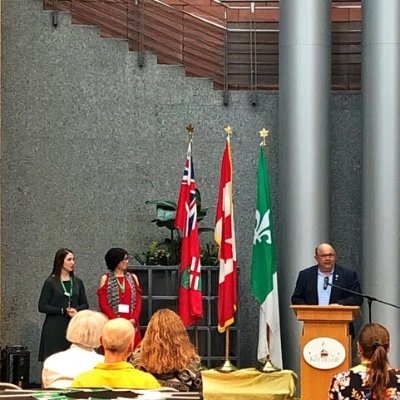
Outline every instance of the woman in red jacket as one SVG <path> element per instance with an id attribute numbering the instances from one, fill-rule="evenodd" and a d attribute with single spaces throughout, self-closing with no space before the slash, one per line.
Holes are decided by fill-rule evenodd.
<path id="1" fill-rule="evenodd" d="M 140 343 L 141 339 L 139 324 L 139 320 L 142 304 L 142 293 L 137 276 L 127 271 L 129 258 L 127 251 L 121 248 L 112 248 L 105 254 L 105 261 L 109 271 L 101 277 L 99 288 L 97 292 L 100 310 L 110 319 L 121 317 L 130 321 L 135 329 L 134 348 Z"/>

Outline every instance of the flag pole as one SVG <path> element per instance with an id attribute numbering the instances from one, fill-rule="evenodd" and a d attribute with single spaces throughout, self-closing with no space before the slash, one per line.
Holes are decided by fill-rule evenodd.
<path id="1" fill-rule="evenodd" d="M 224 128 L 225 132 L 227 135 L 228 140 L 230 140 L 230 138 L 232 134 L 232 127 L 228 125 L 229 126 L 227 126 Z"/>
<path id="2" fill-rule="evenodd" d="M 261 131 L 259 131 L 260 138 L 261 136 L 262 140 L 262 143 L 261 141 L 260 146 L 264 147 L 265 149 L 266 145 L 266 138 L 268 137 L 269 133 L 269 131 L 264 128 L 263 127 Z"/>
<path id="3" fill-rule="evenodd" d="M 188 136 L 189 136 L 189 142 L 192 142 L 192 140 L 194 132 L 194 126 L 190 123 L 186 128 Z"/>
<path id="4" fill-rule="evenodd" d="M 189 138 L 188 148 L 186 156 L 185 166 L 180 189 L 174 225 L 178 230 L 182 232 L 180 253 L 181 257 L 179 269 L 178 288 L 178 313 L 185 327 L 194 325 L 196 321 L 203 318 L 203 311 L 201 285 L 200 245 L 198 236 L 196 192 L 196 187 L 192 154 L 192 141 L 194 129 L 193 125 L 189 124 L 186 128 Z"/>
<path id="5" fill-rule="evenodd" d="M 195 341 L 195 347 L 197 354 L 199 351 L 199 342 L 198 327 L 198 323 L 196 322 L 194 327 Z"/>
<path id="6" fill-rule="evenodd" d="M 263 364 L 262 362 L 259 367 L 257 369 L 261 372 L 268 373 L 281 370 L 278 368 L 272 363 L 271 359 L 270 354 L 268 354 L 265 359 Z M 262 139 L 262 141 L 260 144 L 261 147 L 264 148 L 266 147 L 266 139 L 269 135 L 269 131 L 265 129 L 265 127 L 264 126 L 260 132 L 259 130 L 259 134 Z M 268 325 L 266 325 L 266 335 L 267 347 L 268 347 L 270 336 L 270 329 Z"/>
<path id="7" fill-rule="evenodd" d="M 197 354 L 199 351 L 199 341 L 198 324 L 196 320 L 194 327 L 194 333 L 195 347 Z M 189 137 L 189 143 L 192 143 L 194 131 L 194 127 L 190 122 L 188 126 L 186 126 L 186 130 Z"/>
<path id="8" fill-rule="evenodd" d="M 280 368 L 276 367 L 272 362 L 270 356 L 270 354 L 268 354 L 265 359 L 264 363 L 260 365 L 257 369 L 261 372 L 268 373 L 278 371 L 280 371 Z M 267 346 L 269 342 L 270 333 L 270 330 L 267 324 L 266 328 L 267 332 L 266 338 L 267 336 Z"/>
<path id="9" fill-rule="evenodd" d="M 230 336 L 230 334 L 229 327 L 227 327 L 225 331 L 225 360 L 222 366 L 216 368 L 217 371 L 222 372 L 232 372 L 238 369 L 233 365 L 229 359 Z"/>
<path id="10" fill-rule="evenodd" d="M 229 358 L 230 336 L 229 326 L 228 328 L 227 326 L 225 337 L 226 335 L 225 348 L 225 360 L 228 360 Z"/>
<path id="11" fill-rule="evenodd" d="M 220 372 L 232 372 L 237 370 L 237 368 L 233 365 L 229 359 L 229 348 L 230 344 L 229 335 L 229 326 L 225 326 L 225 360 L 223 364 L 219 367 L 215 369 Z M 231 137 L 232 133 L 232 127 L 228 125 L 224 129 L 226 135 L 227 142 L 229 145 Z M 220 248 L 220 256 L 221 254 L 221 245 L 219 242 Z M 229 155 L 229 159 L 231 157 L 230 153 Z"/>

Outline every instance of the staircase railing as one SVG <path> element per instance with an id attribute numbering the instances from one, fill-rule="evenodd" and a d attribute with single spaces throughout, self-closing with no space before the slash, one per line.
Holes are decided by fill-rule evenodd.
<path id="1" fill-rule="evenodd" d="M 102 37 L 127 38 L 130 49 L 139 52 L 138 62 L 141 67 L 145 64 L 144 52 L 149 51 L 156 53 L 159 64 L 182 64 L 188 76 L 212 78 L 214 88 L 226 91 L 233 90 L 249 90 L 253 92 L 252 99 L 253 104 L 257 101 L 257 90 L 278 90 L 279 86 L 279 43 L 279 1 L 247 1 L 199 0 L 195 1 L 186 0 L 42 0 L 46 9 L 53 11 L 53 26 L 58 26 L 58 11 L 69 11 L 72 15 L 72 24 L 99 25 Z M 332 89 L 343 90 L 356 90 L 360 89 L 361 37 L 361 5 L 358 1 L 344 2 L 332 1 Z"/>

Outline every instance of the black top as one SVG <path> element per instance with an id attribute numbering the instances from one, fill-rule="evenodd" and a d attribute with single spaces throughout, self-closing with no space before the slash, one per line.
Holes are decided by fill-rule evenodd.
<path id="1" fill-rule="evenodd" d="M 69 348 L 70 344 L 65 337 L 70 318 L 66 312 L 68 305 L 68 297 L 64 293 L 61 282 L 50 276 L 44 282 L 41 292 L 38 306 L 39 312 L 47 314 L 42 329 L 39 351 L 39 361 L 43 361 L 49 356 L 57 352 L 65 350 Z M 90 308 L 89 307 L 83 282 L 76 275 L 73 279 L 73 292 L 71 298 L 71 308 L 75 308 L 78 311 Z M 64 281 L 64 285 L 68 292 L 70 290 L 71 281 Z"/>

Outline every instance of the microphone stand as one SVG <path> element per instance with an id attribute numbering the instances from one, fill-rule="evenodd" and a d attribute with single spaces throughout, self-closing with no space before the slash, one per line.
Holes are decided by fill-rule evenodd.
<path id="1" fill-rule="evenodd" d="M 374 297 L 357 292 L 328 282 L 327 284 L 332 287 L 335 287 L 342 290 L 359 296 L 366 299 L 368 304 L 368 308 L 369 322 L 370 324 L 372 321 L 372 302 L 375 301 L 395 308 L 400 309 L 400 306 L 378 299 Z"/>

